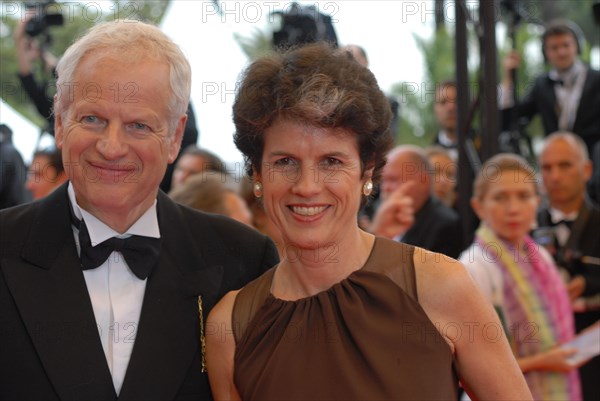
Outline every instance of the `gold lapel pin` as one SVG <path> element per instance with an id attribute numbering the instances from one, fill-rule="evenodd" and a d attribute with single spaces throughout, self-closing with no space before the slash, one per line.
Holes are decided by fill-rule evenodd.
<path id="1" fill-rule="evenodd" d="M 206 372 L 206 345 L 204 327 L 203 309 L 202 302 L 202 298 L 199 294 L 198 299 L 198 309 L 199 313 L 200 331 L 201 356 L 201 372 Z"/>

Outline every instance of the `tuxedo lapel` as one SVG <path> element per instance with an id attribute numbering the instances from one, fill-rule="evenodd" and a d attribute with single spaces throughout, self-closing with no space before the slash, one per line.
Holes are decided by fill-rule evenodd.
<path id="1" fill-rule="evenodd" d="M 547 114 L 546 118 L 551 120 L 553 126 L 558 127 L 558 118 L 560 111 L 557 101 L 554 87 L 555 83 L 547 75 L 544 83 L 541 87 L 543 93 L 539 97 L 540 101 L 545 104 L 541 106 L 538 109 L 542 111 L 546 110 L 553 112 Z"/>
<path id="2" fill-rule="evenodd" d="M 573 125 L 573 129 L 575 132 L 579 132 L 581 128 L 579 125 L 581 121 L 585 121 L 585 114 L 590 112 L 597 113 L 597 111 L 591 111 L 594 109 L 589 107 L 589 99 L 593 99 L 596 95 L 594 87 L 593 70 L 588 69 L 586 79 L 583 87 L 576 114 L 576 117 Z"/>
<path id="3" fill-rule="evenodd" d="M 198 301 L 198 295 L 202 295 L 203 305 L 215 304 L 223 275 L 223 267 L 209 257 L 212 244 L 200 238 L 193 238 L 179 207 L 163 194 L 159 192 L 157 208 L 162 241 L 159 264 L 148 279 L 145 295 L 134 347 L 119 399 L 124 400 L 162 400 L 175 398 L 190 370 L 198 373 L 194 375 L 197 386 L 205 385 L 207 390 L 206 373 L 201 373 L 200 354 L 200 323 Z M 206 236 L 211 236 L 208 226 Z M 198 243 L 202 244 L 202 249 L 198 249 Z"/>
<path id="4" fill-rule="evenodd" d="M 98 333 L 91 304 L 77 254 L 70 222 L 68 197 L 65 184 L 39 204 L 39 209 L 23 247 L 21 260 L 3 261 L 3 274 L 41 362 L 50 381 L 61 399 L 115 399 L 116 396 Z"/>
<path id="5" fill-rule="evenodd" d="M 579 249 L 580 247 L 581 239 L 585 228 L 590 218 L 592 212 L 593 206 L 592 202 L 586 194 L 584 201 L 581 206 L 578 213 L 577 217 L 574 222 L 570 230 L 570 234 L 564 247 L 566 249 Z"/>

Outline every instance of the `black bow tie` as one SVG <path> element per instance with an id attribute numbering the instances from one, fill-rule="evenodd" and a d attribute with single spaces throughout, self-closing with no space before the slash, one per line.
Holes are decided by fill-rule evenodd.
<path id="1" fill-rule="evenodd" d="M 564 220 L 564 219 L 556 222 L 552 222 L 552 219 L 551 222 L 552 226 L 557 226 L 562 224 L 566 225 L 569 229 L 571 229 L 574 222 L 573 220 Z"/>
<path id="2" fill-rule="evenodd" d="M 103 264 L 113 251 L 120 252 L 131 270 L 139 279 L 143 280 L 147 278 L 158 261 L 160 246 L 160 238 L 154 238 L 134 235 L 123 239 L 114 237 L 106 240 L 96 246 L 92 246 L 89 234 L 85 223 L 82 219 L 79 223 L 80 258 L 83 271 L 96 268 Z"/>

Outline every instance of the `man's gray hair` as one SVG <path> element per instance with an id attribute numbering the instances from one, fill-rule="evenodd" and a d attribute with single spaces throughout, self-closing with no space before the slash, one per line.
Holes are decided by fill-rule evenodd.
<path id="1" fill-rule="evenodd" d="M 66 111 L 72 99 L 69 93 L 69 87 L 73 82 L 76 70 L 87 54 L 99 54 L 116 57 L 120 60 L 133 63 L 143 60 L 151 59 L 167 63 L 169 67 L 170 75 L 171 98 L 169 104 L 171 130 L 175 128 L 178 118 L 186 113 L 189 101 L 191 88 L 191 68 L 187 59 L 179 47 L 158 28 L 154 26 L 143 22 L 132 20 L 123 20 L 112 22 L 102 23 L 91 28 L 88 32 L 69 47 L 60 60 L 56 68 L 58 76 L 57 85 L 57 100 L 55 104 L 55 113 L 62 113 Z"/>

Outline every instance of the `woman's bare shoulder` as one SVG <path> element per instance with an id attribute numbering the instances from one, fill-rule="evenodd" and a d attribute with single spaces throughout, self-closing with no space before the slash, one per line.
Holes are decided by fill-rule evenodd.
<path id="1" fill-rule="evenodd" d="M 444 255 L 428 251 L 420 248 L 416 248 L 414 258 L 417 291 L 419 302 L 431 321 L 439 328 L 442 335 L 448 331 L 443 329 L 451 325 L 467 329 L 472 322 L 495 321 L 495 313 L 472 279 L 463 264 L 456 260 Z M 454 350 L 455 339 L 444 337 Z"/>
<path id="2" fill-rule="evenodd" d="M 231 319 L 232 313 L 236 298 L 238 294 L 241 290 L 235 290 L 229 292 L 213 307 L 208 316 L 207 321 L 207 325 L 213 323 L 226 323 L 228 326 L 231 325 Z"/>

